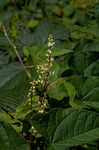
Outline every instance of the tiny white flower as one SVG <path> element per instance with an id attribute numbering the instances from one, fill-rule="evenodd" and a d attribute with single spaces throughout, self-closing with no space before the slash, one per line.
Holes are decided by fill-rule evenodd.
<path id="1" fill-rule="evenodd" d="M 33 81 L 29 83 L 32 85 L 33 83 Z"/>
<path id="2" fill-rule="evenodd" d="M 35 86 L 31 87 L 34 89 L 35 89 Z"/>
<path id="3" fill-rule="evenodd" d="M 53 52 L 49 49 L 48 48 L 48 53 L 51 54 Z"/>
<path id="4" fill-rule="evenodd" d="M 34 84 L 38 84 L 38 80 L 34 82 L 36 83 Z"/>
<path id="5" fill-rule="evenodd" d="M 41 68 L 38 64 L 37 69 L 39 70 Z"/>
<path id="6" fill-rule="evenodd" d="M 46 54 L 47 58 L 49 55 L 50 54 Z"/>
<path id="7" fill-rule="evenodd" d="M 34 129 L 33 125 L 31 128 Z"/>
<path id="8" fill-rule="evenodd" d="M 35 93 L 35 90 L 33 88 L 32 92 Z"/>
<path id="9" fill-rule="evenodd" d="M 41 79 L 42 77 L 40 74 L 38 78 Z"/>
<path id="10" fill-rule="evenodd" d="M 48 47 L 53 47 L 55 43 L 55 42 L 50 43 L 52 42 L 48 42 Z"/>
<path id="11" fill-rule="evenodd" d="M 43 80 L 41 80 L 40 83 L 43 84 Z"/>
<path id="12" fill-rule="evenodd" d="M 54 61 L 53 57 L 52 59 L 51 57 L 51 61 Z"/>
<path id="13" fill-rule="evenodd" d="M 45 111 L 43 110 L 39 110 L 39 113 L 43 113 Z"/>
<path id="14" fill-rule="evenodd" d="M 43 106 L 46 106 L 46 103 L 44 103 Z"/>
<path id="15" fill-rule="evenodd" d="M 45 72 L 43 69 L 41 72 L 42 76 Z"/>
<path id="16" fill-rule="evenodd" d="M 40 80 L 38 78 L 38 83 L 40 83 Z"/>

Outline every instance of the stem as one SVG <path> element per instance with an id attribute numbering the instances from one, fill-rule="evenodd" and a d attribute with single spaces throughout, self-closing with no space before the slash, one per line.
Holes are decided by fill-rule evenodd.
<path id="1" fill-rule="evenodd" d="M 34 150 L 33 149 L 34 144 L 32 143 L 30 143 L 30 150 Z"/>
<path id="2" fill-rule="evenodd" d="M 32 141 L 32 133 L 30 136 L 30 142 L 31 140 L 30 146 L 30 150 L 33 150 L 34 144 Z"/>
<path id="3" fill-rule="evenodd" d="M 5 36 L 7 39 L 9 43 L 12 47 L 18 58 L 24 70 L 29 78 L 30 79 L 32 79 L 31 75 L 27 70 L 27 69 L 24 65 L 23 61 L 20 56 L 18 52 L 15 44 L 13 44 L 8 35 L 6 29 L 4 25 L 1 27 L 3 27 L 3 31 Z"/>
<path id="4" fill-rule="evenodd" d="M 14 3 L 15 9 L 16 7 L 16 0 L 12 0 L 13 5 Z"/>
<path id="5" fill-rule="evenodd" d="M 30 100 L 31 106 L 31 113 L 32 111 L 32 103 L 33 93 L 31 93 L 31 102 Z M 33 88 L 32 89 L 33 91 Z"/>
<path id="6" fill-rule="evenodd" d="M 23 134 L 20 134 L 20 135 L 25 142 L 29 143 L 30 146 L 30 150 L 33 150 L 34 144 L 32 141 L 32 136 L 30 134 L 30 139 L 28 140 L 25 138 Z"/>
<path id="7" fill-rule="evenodd" d="M 33 65 L 31 66 L 25 66 L 26 69 L 30 69 L 38 67 L 36 66 L 38 65 Z"/>

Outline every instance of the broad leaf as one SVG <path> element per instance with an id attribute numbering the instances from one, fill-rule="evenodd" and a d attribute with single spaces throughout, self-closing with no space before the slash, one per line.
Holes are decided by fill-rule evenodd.
<path id="1" fill-rule="evenodd" d="M 17 63 L 13 64 L 10 64 L 3 67 L 2 68 L 0 71 L 0 105 L 4 107 L 11 107 L 9 108 L 14 109 L 25 100 L 25 97 L 27 89 L 27 83 L 26 76 L 21 66 Z"/>
<path id="2" fill-rule="evenodd" d="M 20 136 L 20 135 L 17 134 L 14 130 L 14 129 L 9 126 L 5 124 L 0 123 L 0 150 L 25 150 L 23 149 L 29 150 L 29 145 L 24 142 Z"/>
<path id="3" fill-rule="evenodd" d="M 19 74 L 22 75 L 20 74 L 24 72 L 23 69 L 19 63 L 15 63 L 13 64 L 9 64 L 5 66 L 1 69 L 0 70 L 0 88 L 4 86 L 6 86 L 4 85 L 8 83 L 12 81 L 10 80 L 13 80 L 13 84 L 15 84 L 13 86 L 17 85 L 15 83 L 19 82 L 19 79 L 17 82 L 17 77 L 19 77 Z"/>
<path id="4" fill-rule="evenodd" d="M 93 141 L 99 139 L 99 114 L 94 112 L 83 110 L 79 110 L 73 109 L 69 111 L 68 111 L 67 115 L 64 118 L 59 124 L 56 129 L 54 133 L 53 141 L 53 145 L 55 149 L 60 150 L 64 150 L 69 147 L 80 145 Z"/>
<path id="5" fill-rule="evenodd" d="M 95 76 L 92 76 L 88 78 L 84 83 L 81 90 L 81 94 L 83 97 L 87 95 L 89 93 L 95 88 L 99 87 L 99 77 Z"/>

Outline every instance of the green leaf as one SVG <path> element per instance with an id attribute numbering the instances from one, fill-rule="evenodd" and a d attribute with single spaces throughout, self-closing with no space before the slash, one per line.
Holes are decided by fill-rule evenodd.
<path id="1" fill-rule="evenodd" d="M 55 150 L 53 146 L 51 145 L 49 145 L 47 149 L 48 150 Z"/>
<path id="2" fill-rule="evenodd" d="M 50 89 L 48 93 L 48 96 L 55 99 L 60 100 L 61 100 L 65 97 L 67 97 L 67 93 L 65 89 L 64 88 L 64 80 L 62 84 L 62 82 L 60 83 L 58 83 L 58 85 Z"/>
<path id="3" fill-rule="evenodd" d="M 3 1 L 5 0 L 0 0 L 0 6 L 3 6 L 7 4 L 8 2 L 8 0 Z"/>
<path id="4" fill-rule="evenodd" d="M 36 44 L 45 44 L 48 40 L 48 36 L 51 32 L 52 33 L 56 44 L 57 41 L 59 41 L 63 40 L 64 41 L 68 39 L 68 32 L 66 28 L 62 25 L 59 25 L 59 23 L 56 27 L 56 24 L 54 24 L 50 21 L 47 19 L 43 19 L 45 20 L 42 20 L 36 29 L 34 35 L 34 40 Z"/>
<path id="5" fill-rule="evenodd" d="M 36 29 L 34 35 L 34 39 L 35 43 L 40 45 L 41 44 L 45 44 L 47 42 L 48 36 L 52 30 L 53 29 L 53 25 L 47 20 L 43 20 L 43 22 L 42 20 Z"/>
<path id="6" fill-rule="evenodd" d="M 63 10 L 65 18 L 67 16 L 68 16 L 72 15 L 74 11 L 74 8 L 70 5 L 66 5 Z"/>
<path id="7" fill-rule="evenodd" d="M 53 82 L 59 78 L 60 76 L 60 69 L 61 69 L 59 65 L 59 64 L 54 61 L 53 64 L 51 71 L 51 75 L 49 79 L 49 82 Z"/>
<path id="8" fill-rule="evenodd" d="M 53 145 L 55 149 L 60 150 L 64 150 L 69 147 L 76 146 L 88 143 L 95 140 L 99 139 L 99 117 L 98 113 L 93 112 L 84 110 L 79 110 L 73 109 L 69 111 L 68 112 L 67 114 L 57 127 L 54 133 L 53 141 Z"/>
<path id="9" fill-rule="evenodd" d="M 24 56 L 29 57 L 29 48 L 25 46 L 24 46 L 23 50 L 24 54 Z"/>
<path id="10" fill-rule="evenodd" d="M 26 76 L 22 68 L 18 63 L 13 63 L 15 64 L 10 64 L 5 66 L 1 68 L 0 73 L 0 105 L 4 107 L 8 107 L 12 108 L 12 110 L 14 109 L 25 100 L 25 96 L 27 91 L 27 86 L 28 88 L 27 83 Z"/>
<path id="11" fill-rule="evenodd" d="M 9 64 L 5 66 L 1 69 L 0 70 L 0 88 L 4 86 L 6 85 L 4 84 L 8 84 L 6 83 L 11 82 L 12 79 L 14 84 L 13 86 L 15 86 L 16 80 L 18 83 L 19 81 L 20 80 L 17 81 L 17 77 L 20 77 L 18 75 L 24 72 L 23 69 L 19 63 L 15 63 L 13 64 Z"/>
<path id="12" fill-rule="evenodd" d="M 0 22 L 2 21 L 5 22 L 3 21 L 8 21 L 13 14 L 15 14 L 14 10 L 12 14 L 12 12 L 7 10 L 8 11 L 4 11 L 0 12 Z"/>
<path id="13" fill-rule="evenodd" d="M 27 101 L 23 103 L 16 108 L 16 113 L 15 111 L 14 117 L 17 119 L 21 119 L 26 117 L 31 111 L 31 107 L 30 102 L 31 104 L 30 100 L 27 100 Z M 35 110 L 36 110 L 38 106 L 39 96 L 34 96 L 32 99 L 32 106 L 33 104 L 32 109 Z"/>
<path id="14" fill-rule="evenodd" d="M 61 122 L 65 116 L 67 112 L 67 110 L 66 109 L 62 110 L 64 109 L 52 109 L 52 110 L 49 114 L 48 127 L 47 132 L 48 130 L 48 136 L 50 143 L 52 141 L 55 131 L 57 128 L 57 127 Z"/>
<path id="15" fill-rule="evenodd" d="M 99 111 L 99 102 L 97 101 L 85 101 L 87 100 L 83 101 L 83 104 L 87 106 L 88 108 L 92 108 L 98 111 Z M 99 92 L 99 91 L 98 90 L 98 92 Z"/>
<path id="16" fill-rule="evenodd" d="M 82 88 L 80 90 L 80 102 L 79 100 L 81 106 L 82 104 L 84 108 L 85 107 L 87 106 L 98 110 L 99 106 L 98 105 L 99 89 L 99 78 L 94 76 L 90 77 L 84 82 L 86 83 L 83 83 Z"/>
<path id="17" fill-rule="evenodd" d="M 36 26 L 37 28 L 37 26 L 39 23 L 39 21 L 37 20 L 30 20 L 28 24 L 27 25 L 28 28 L 33 28 L 33 30 Z"/>
<path id="18" fill-rule="evenodd" d="M 74 104 L 75 106 L 74 101 L 76 93 L 76 91 L 74 87 L 71 83 L 65 81 L 64 84 L 65 87 L 68 93 L 70 100 L 70 104 L 73 108 Z"/>
<path id="19" fill-rule="evenodd" d="M 20 136 L 21 135 L 19 135 L 15 132 L 13 128 L 12 128 L 8 125 L 0 123 L 0 149 L 3 150 L 25 150 L 23 149 L 28 150 L 29 150 L 29 145 L 24 142 Z"/>
<path id="20" fill-rule="evenodd" d="M 92 76 L 92 75 L 95 76 L 95 75 L 98 76 L 99 74 L 99 60 L 96 61 L 91 64 L 85 69 L 84 74 L 85 77 Z"/>
<path id="21" fill-rule="evenodd" d="M 84 53 L 82 53 L 78 52 L 75 56 L 74 58 L 73 65 L 74 68 L 73 69 L 77 71 L 79 73 L 83 74 L 84 71 L 86 67 L 86 64 L 85 59 L 86 61 Z"/>
<path id="22" fill-rule="evenodd" d="M 28 117 L 28 118 L 30 122 L 31 126 L 34 126 L 36 130 L 37 130 L 39 134 L 43 136 L 47 139 L 48 139 L 48 134 L 47 130 L 48 126 L 49 114 L 45 113 L 47 114 L 42 113 L 44 114 L 37 113 L 36 115 L 35 112 L 33 116 L 33 111 Z"/>
<path id="23" fill-rule="evenodd" d="M 1 150 L 5 150 L 5 149 L 9 150 L 10 147 L 8 139 L 8 134 L 7 136 L 6 132 L 1 123 L 0 124 L 0 146 Z"/>
<path id="24" fill-rule="evenodd" d="M 97 88 L 93 88 L 88 94 L 83 97 L 83 100 L 86 101 L 93 101 L 93 102 L 97 101 L 98 103 L 99 97 L 99 87 L 95 87 Z"/>
<path id="25" fill-rule="evenodd" d="M 93 108 L 97 110 L 98 112 L 99 110 L 99 78 L 97 77 L 90 77 L 85 83 L 82 89 L 83 94 L 82 92 L 83 96 L 82 100 L 81 100 L 83 104 L 91 108 Z"/>
<path id="26" fill-rule="evenodd" d="M 17 89 L 6 89 L 0 88 L 0 104 L 2 107 L 6 107 L 11 109 L 12 110 L 10 111 L 15 110 L 16 107 L 20 104 L 25 101 L 26 87 L 25 89 L 24 85 L 21 87 L 21 84 L 20 87 L 19 85 Z M 19 88 L 22 88 L 24 88 L 22 89 L 19 91 Z"/>
<path id="27" fill-rule="evenodd" d="M 88 51 L 93 52 L 99 52 L 99 42 L 98 41 L 94 41 L 96 42 L 89 43 L 84 46 L 83 50 L 84 52 Z"/>
<path id="28" fill-rule="evenodd" d="M 92 91 L 94 89 L 98 87 L 99 87 L 99 77 L 96 76 L 92 76 L 88 78 L 85 82 L 82 87 L 81 92 L 82 97 L 86 96 L 86 95 Z"/>
<path id="29" fill-rule="evenodd" d="M 93 10 L 94 11 L 97 18 L 99 17 L 99 3 L 97 3 Z"/>
<path id="30" fill-rule="evenodd" d="M 47 45 L 39 45 L 30 47 L 27 48 L 32 58 L 34 65 L 42 64 L 45 63 L 46 58 L 45 54 L 47 49 Z"/>
<path id="31" fill-rule="evenodd" d="M 83 108 L 86 106 L 83 106 L 79 103 L 81 102 L 76 100 L 75 102 L 75 97 L 77 93 L 77 92 L 74 86 L 69 82 L 65 81 L 64 84 L 66 90 L 67 90 L 69 98 L 69 102 L 72 107 L 75 108 Z"/>
<path id="32" fill-rule="evenodd" d="M 67 49 L 55 48 L 52 50 L 52 56 L 60 56 L 66 54 L 72 53 L 74 51 Z"/>

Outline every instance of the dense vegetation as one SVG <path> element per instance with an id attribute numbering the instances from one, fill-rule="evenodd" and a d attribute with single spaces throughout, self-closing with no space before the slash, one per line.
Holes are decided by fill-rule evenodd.
<path id="1" fill-rule="evenodd" d="M 80 150 L 99 150 L 99 4 L 98 0 L 0 0 L 0 150 Z"/>

